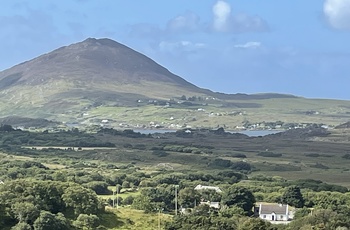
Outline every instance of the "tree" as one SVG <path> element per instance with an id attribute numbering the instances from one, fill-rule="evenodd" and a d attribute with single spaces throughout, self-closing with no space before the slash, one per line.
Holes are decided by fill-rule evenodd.
<path id="1" fill-rule="evenodd" d="M 141 196 L 148 198 L 143 200 L 147 200 L 150 202 L 151 206 L 155 206 L 155 208 L 161 207 L 165 209 L 166 211 L 173 210 L 174 208 L 174 187 L 173 186 L 169 186 L 165 187 L 147 188 L 145 188 L 141 190 Z M 136 197 L 133 203 L 134 204 L 137 200 Z"/>
<path id="2" fill-rule="evenodd" d="M 131 205 L 133 202 L 135 198 L 132 196 L 128 196 L 124 198 L 123 201 L 123 205 Z"/>
<path id="3" fill-rule="evenodd" d="M 130 183 L 128 181 L 124 181 L 122 184 L 122 188 L 130 188 Z"/>
<path id="4" fill-rule="evenodd" d="M 99 208 L 99 203 L 98 199 L 96 195 L 92 190 L 84 188 L 80 186 L 74 186 L 67 188 L 65 192 L 62 196 L 62 198 L 68 208 L 70 208 L 74 211 L 75 215 L 84 214 L 96 214 Z"/>
<path id="5" fill-rule="evenodd" d="M 245 211 L 241 208 L 237 206 L 227 207 L 228 206 L 224 206 L 220 208 L 219 214 L 220 216 L 229 218 L 233 216 L 243 216 L 245 215 Z"/>
<path id="6" fill-rule="evenodd" d="M 77 219 L 73 222 L 73 224 L 77 229 L 90 230 L 95 230 L 99 225 L 99 218 L 95 215 L 80 214 Z"/>
<path id="7" fill-rule="evenodd" d="M 290 223 L 286 229 L 290 230 L 299 229 L 306 229 L 306 228 L 301 228 L 305 226 L 309 226 L 311 227 L 307 229 L 320 229 L 331 230 L 340 228 L 340 229 L 345 227 L 348 228 L 350 227 L 350 221 L 347 215 L 343 215 L 339 214 L 338 213 L 331 210 L 322 209 L 316 210 L 317 209 L 313 210 L 312 214 L 306 216 L 295 220 Z"/>
<path id="8" fill-rule="evenodd" d="M 245 188 L 241 187 L 231 187 L 227 189 L 227 190 L 223 192 L 221 201 L 222 205 L 226 205 L 230 207 L 233 206 L 237 206 L 243 209 L 246 213 L 250 214 L 251 213 L 255 203 L 255 198 L 251 191 Z"/>
<path id="9" fill-rule="evenodd" d="M 35 230 L 48 230 L 46 229 L 55 230 L 64 230 L 68 229 L 68 223 L 66 219 L 63 214 L 59 213 L 56 215 L 53 214 L 47 211 L 42 211 L 41 210 L 40 215 L 35 221 L 33 225 L 34 229 Z"/>
<path id="10" fill-rule="evenodd" d="M 132 207 L 139 210 L 144 210 L 146 212 L 154 212 L 156 208 L 155 204 L 150 201 L 150 198 L 144 195 L 138 195 L 140 196 L 136 196 L 134 200 L 133 199 Z"/>
<path id="11" fill-rule="evenodd" d="M 295 186 L 289 186 L 283 194 L 281 200 L 282 198 L 282 202 L 295 207 L 298 208 L 300 208 L 304 206 L 304 199 L 302 195 L 299 187 Z"/>
<path id="12" fill-rule="evenodd" d="M 194 204 L 199 204 L 200 199 L 200 195 L 197 191 L 192 188 L 186 188 L 179 191 L 179 202 L 181 206 L 187 208 L 193 207 L 196 205 Z"/>
<path id="13" fill-rule="evenodd" d="M 270 223 L 259 218 L 247 218 L 239 227 L 240 230 L 266 230 L 270 229 L 271 225 Z"/>
<path id="14" fill-rule="evenodd" d="M 23 222 L 19 222 L 19 223 L 12 227 L 11 230 L 32 230 L 31 226 L 28 224 Z"/>
<path id="15" fill-rule="evenodd" d="M 312 211 L 308 208 L 304 207 L 296 210 L 294 215 L 294 219 L 299 219 L 303 217 L 308 216 L 311 212 Z"/>
<path id="16" fill-rule="evenodd" d="M 209 189 L 203 189 L 199 191 L 201 198 L 205 200 L 205 201 L 216 202 L 220 202 L 221 200 L 221 193 L 218 193 L 217 191 Z"/>
<path id="17" fill-rule="evenodd" d="M 107 195 L 111 193 L 109 189 L 108 191 L 108 184 L 104 182 L 98 181 L 94 181 L 84 184 L 84 186 L 96 192 L 96 194 L 101 195 Z"/>
<path id="18" fill-rule="evenodd" d="M 15 202 L 11 207 L 11 211 L 16 219 L 20 222 L 29 223 L 33 223 L 35 219 L 39 216 L 39 211 L 37 207 L 33 204 L 28 202 Z"/>
<path id="19" fill-rule="evenodd" d="M 121 193 L 122 185 L 118 184 L 116 184 L 116 191 L 117 193 Z"/>

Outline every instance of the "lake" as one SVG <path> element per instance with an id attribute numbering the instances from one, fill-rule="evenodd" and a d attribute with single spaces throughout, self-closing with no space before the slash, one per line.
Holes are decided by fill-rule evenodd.
<path id="1" fill-rule="evenodd" d="M 251 137 L 262 136 L 283 132 L 283 130 L 243 130 L 241 131 L 227 131 L 225 132 L 236 133 L 241 133 Z M 171 132 L 175 132 L 178 130 L 170 129 L 134 129 L 134 132 L 138 132 L 142 134 L 146 134 L 163 133 Z"/>

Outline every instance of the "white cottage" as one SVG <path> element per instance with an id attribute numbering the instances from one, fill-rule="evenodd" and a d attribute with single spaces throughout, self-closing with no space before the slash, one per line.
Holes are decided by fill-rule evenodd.
<path id="1" fill-rule="evenodd" d="M 293 212 L 291 212 L 290 208 L 288 205 L 278 204 L 260 204 L 258 208 L 257 206 L 256 213 L 256 215 L 260 218 L 264 220 L 271 221 L 288 221 L 294 218 Z"/>

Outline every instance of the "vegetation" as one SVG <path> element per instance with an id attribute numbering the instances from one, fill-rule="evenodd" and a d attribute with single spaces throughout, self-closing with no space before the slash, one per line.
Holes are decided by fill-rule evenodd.
<path id="1" fill-rule="evenodd" d="M 348 149 L 348 144 L 337 144 L 304 140 L 284 139 L 280 137 L 251 137 L 226 133 L 222 128 L 214 131 L 202 130 L 193 130 L 180 136 L 176 133 L 148 135 L 139 134 L 132 131 L 116 131 L 112 129 L 102 129 L 95 133 L 82 132 L 75 129 L 55 133 L 46 131 L 34 132 L 17 130 L 10 126 L 4 124 L 0 129 L 0 147 L 2 148 L 0 164 L 0 229 L 6 229 L 102 229 L 158 229 L 218 229 L 301 229 L 321 228 L 328 229 L 349 228 L 350 198 L 346 183 L 331 184 L 326 182 L 330 170 L 336 172 L 345 164 L 343 150 Z M 288 204 L 297 209 L 294 219 L 287 225 L 273 225 L 266 221 L 253 217 L 254 206 L 260 202 L 281 203 Z M 311 148 L 313 153 L 320 153 L 317 158 L 318 164 L 327 165 L 328 169 L 311 167 L 315 164 L 305 152 Z M 304 179 L 295 180 L 281 176 L 288 166 L 290 170 L 288 174 L 300 176 L 299 172 L 304 172 Z M 326 180 L 316 180 L 308 177 L 316 172 Z M 267 157 L 260 153 L 282 153 L 279 157 Z M 195 189 L 196 185 L 213 186 L 208 189 Z M 85 141 L 90 141 L 89 146 L 79 145 Z M 321 157 L 329 153 L 335 157 Z M 275 169 L 273 177 L 268 175 Z M 99 147 L 107 143 L 107 147 Z M 222 192 L 212 188 L 219 188 Z"/>

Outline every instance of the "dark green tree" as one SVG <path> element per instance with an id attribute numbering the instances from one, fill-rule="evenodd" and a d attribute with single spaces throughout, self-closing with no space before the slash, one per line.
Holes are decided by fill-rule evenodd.
<path id="1" fill-rule="evenodd" d="M 300 208 L 304 206 L 304 199 L 302 195 L 299 187 L 295 186 L 289 186 L 283 194 L 281 200 L 282 198 L 282 202 L 295 207 L 298 208 Z"/>
<path id="2" fill-rule="evenodd" d="M 152 212 L 156 211 L 156 207 L 157 208 L 155 203 L 151 201 L 149 197 L 144 195 L 138 195 L 140 196 L 136 196 L 134 200 L 133 199 L 132 207 L 139 210 L 144 210 L 146 212 Z"/>
<path id="3" fill-rule="evenodd" d="M 94 181 L 84 184 L 84 187 L 88 188 L 96 192 L 96 194 L 101 195 L 108 195 L 112 192 L 109 190 L 108 189 L 108 184 L 104 182 L 100 181 Z"/>
<path id="4" fill-rule="evenodd" d="M 222 197 L 221 193 L 216 192 L 215 190 L 207 189 L 202 189 L 204 190 L 200 190 L 200 192 L 199 192 L 202 199 L 206 200 L 204 201 L 216 202 L 220 202 L 221 200 L 221 195 Z"/>
<path id="5" fill-rule="evenodd" d="M 35 230 L 49 230 L 47 229 L 54 230 L 65 230 L 69 228 L 68 225 L 68 223 L 66 219 L 63 214 L 59 213 L 56 215 L 53 214 L 47 211 L 41 211 L 39 216 L 35 221 L 33 225 L 34 229 Z"/>
<path id="6" fill-rule="evenodd" d="M 251 214 L 255 203 L 255 198 L 251 191 L 246 188 L 242 187 L 234 187 L 232 186 L 223 192 L 221 201 L 222 205 L 226 205 L 229 207 L 233 206 L 237 206 L 243 209 L 247 214 Z"/>
<path id="7" fill-rule="evenodd" d="M 192 188 L 186 188 L 179 191 L 179 203 L 182 207 L 187 208 L 191 208 L 195 206 L 197 204 L 199 204 L 200 200 L 200 195 L 197 191 Z"/>
<path id="8" fill-rule="evenodd" d="M 96 215 L 94 215 L 80 214 L 77 218 L 73 223 L 73 224 L 77 229 L 88 230 L 95 230 L 99 225 L 100 220 L 99 219 Z"/>
<path id="9" fill-rule="evenodd" d="M 67 188 L 65 192 L 62 196 L 63 201 L 65 202 L 66 206 L 74 211 L 75 215 L 84 214 L 96 214 L 98 211 L 99 207 L 99 203 L 98 199 L 96 195 L 92 190 L 84 188 L 80 186 L 73 186 L 68 188 Z"/>

